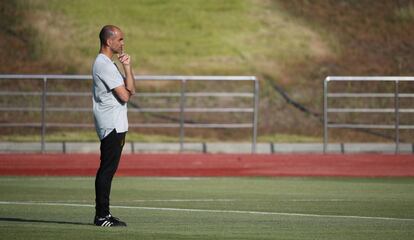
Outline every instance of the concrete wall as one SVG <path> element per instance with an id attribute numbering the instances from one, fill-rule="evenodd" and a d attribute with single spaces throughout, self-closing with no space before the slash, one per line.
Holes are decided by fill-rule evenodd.
<path id="1" fill-rule="evenodd" d="M 265 154 L 304 153 L 323 153 L 323 143 L 258 143 L 256 147 L 256 153 Z M 184 143 L 184 152 L 189 153 L 251 153 L 252 148 L 250 143 L 237 143 L 216 142 L 212 143 Z M 332 143 L 328 145 L 328 153 L 395 153 L 395 144 L 391 143 Z M 50 153 L 99 153 L 99 142 L 54 142 L 45 144 L 45 152 Z M 124 147 L 124 153 L 176 153 L 180 152 L 180 143 L 149 143 L 127 142 Z M 37 142 L 29 143 L 0 142 L 0 152 L 7 153 L 41 152 L 41 144 Z M 406 144 L 400 144 L 400 153 L 409 154 L 414 154 L 414 144 Z"/>

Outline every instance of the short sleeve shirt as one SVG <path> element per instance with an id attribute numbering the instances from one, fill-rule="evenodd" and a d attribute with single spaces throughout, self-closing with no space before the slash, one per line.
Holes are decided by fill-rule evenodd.
<path id="1" fill-rule="evenodd" d="M 93 99 L 93 109 L 96 131 L 101 141 L 115 129 L 119 133 L 128 131 L 127 104 L 122 102 L 116 98 L 115 93 L 111 90 L 124 84 L 123 77 L 112 60 L 103 54 L 99 54 L 96 58 L 92 69 L 93 85 L 92 89 Z"/>

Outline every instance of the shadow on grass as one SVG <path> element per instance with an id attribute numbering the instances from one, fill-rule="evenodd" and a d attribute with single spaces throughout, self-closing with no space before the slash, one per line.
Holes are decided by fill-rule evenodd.
<path id="1" fill-rule="evenodd" d="M 32 219 L 14 218 L 1 218 L 0 216 L 0 221 L 11 222 L 15 222 L 34 223 L 46 223 L 61 224 L 78 225 L 91 226 L 95 226 L 91 223 L 81 223 L 77 222 L 61 221 L 43 220 Z"/>

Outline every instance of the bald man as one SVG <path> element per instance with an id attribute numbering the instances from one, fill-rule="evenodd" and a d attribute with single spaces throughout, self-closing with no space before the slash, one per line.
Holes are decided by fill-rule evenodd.
<path id="1" fill-rule="evenodd" d="M 112 180 L 118 167 L 128 128 L 127 109 L 127 103 L 131 97 L 135 94 L 135 84 L 134 77 L 131 65 L 131 57 L 123 51 L 124 47 L 124 35 L 120 28 L 112 25 L 108 25 L 103 27 L 99 34 L 100 42 L 100 51 L 94 62 L 92 71 L 93 81 L 93 109 L 96 131 L 100 141 L 100 165 L 95 179 L 96 209 L 94 224 L 98 226 L 111 227 L 126 226 L 126 223 L 111 215 L 109 205 L 111 186 Z M 118 60 L 122 65 L 124 76 L 112 60 L 115 55 Z"/>

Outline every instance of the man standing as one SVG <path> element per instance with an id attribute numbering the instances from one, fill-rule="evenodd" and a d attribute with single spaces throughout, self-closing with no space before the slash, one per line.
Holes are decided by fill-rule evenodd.
<path id="1" fill-rule="evenodd" d="M 123 52 L 124 46 L 124 36 L 122 31 L 117 27 L 112 25 L 108 25 L 103 27 L 99 34 L 100 42 L 100 51 L 94 62 L 92 71 L 93 81 L 93 110 L 96 130 L 101 142 L 100 147 L 100 166 L 97 172 L 95 183 L 96 205 L 96 212 L 94 220 L 94 224 L 98 226 L 112 227 L 119 226 L 126 226 L 126 223 L 111 215 L 109 207 L 109 203 L 112 179 L 118 167 L 119 162 L 124 144 L 126 132 L 128 131 L 127 104 L 131 96 L 135 94 L 135 85 L 130 56 Z M 115 54 L 123 68 L 125 76 L 122 75 L 112 59 Z"/>

